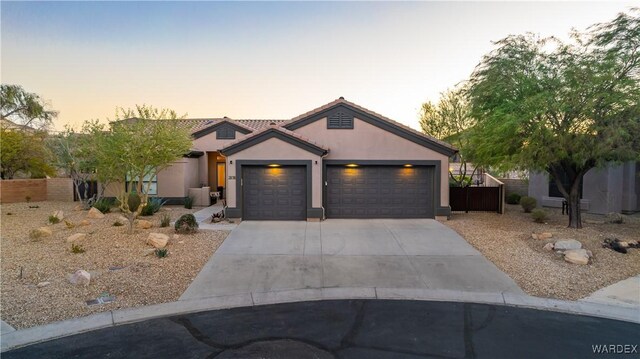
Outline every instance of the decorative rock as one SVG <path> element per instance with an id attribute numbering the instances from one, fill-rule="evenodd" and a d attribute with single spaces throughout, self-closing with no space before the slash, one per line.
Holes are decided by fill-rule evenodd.
<path id="1" fill-rule="evenodd" d="M 105 215 L 96 208 L 94 207 L 93 207 L 88 211 L 87 218 L 94 219 L 99 219 L 104 218 Z"/>
<path id="2" fill-rule="evenodd" d="M 548 232 L 545 232 L 538 234 L 538 238 L 541 239 L 549 239 L 553 237 L 552 233 Z"/>
<path id="3" fill-rule="evenodd" d="M 144 251 L 143 256 L 148 256 L 154 254 L 155 250 L 156 249 L 148 249 Z"/>
<path id="4" fill-rule="evenodd" d="M 41 282 L 37 284 L 38 289 L 39 288 L 42 288 L 47 286 L 50 285 L 50 282 L 46 281 L 45 282 Z"/>
<path id="5" fill-rule="evenodd" d="M 73 211 L 79 211 L 83 210 L 82 205 L 79 204 L 77 205 L 73 208 Z"/>
<path id="6" fill-rule="evenodd" d="M 554 244 L 552 243 L 547 243 L 543 248 L 544 250 L 549 251 L 553 251 L 554 249 Z"/>
<path id="7" fill-rule="evenodd" d="M 149 244 L 155 247 L 156 248 L 165 248 L 170 238 L 166 235 L 161 233 L 150 233 L 148 238 L 147 240 L 147 244 Z"/>
<path id="8" fill-rule="evenodd" d="M 91 276 L 89 272 L 82 270 L 77 270 L 69 279 L 70 282 L 75 285 L 81 285 L 85 286 L 89 284 L 91 279 Z"/>
<path id="9" fill-rule="evenodd" d="M 61 222 L 64 218 L 64 212 L 61 210 L 57 210 L 52 213 L 52 216 L 57 217 Z"/>
<path id="10" fill-rule="evenodd" d="M 593 256 L 593 255 L 592 251 L 588 250 L 586 250 L 586 252 L 589 258 L 592 258 Z"/>
<path id="11" fill-rule="evenodd" d="M 578 241 L 573 239 L 568 239 L 570 240 L 560 240 L 556 242 L 555 241 L 554 248 L 556 250 L 573 250 L 580 249 L 582 248 L 582 244 Z"/>
<path id="12" fill-rule="evenodd" d="M 125 217 L 121 215 L 119 216 L 118 216 L 116 220 L 121 223 L 124 224 L 128 223 L 128 219 Z"/>
<path id="13" fill-rule="evenodd" d="M 564 260 L 570 263 L 583 265 L 587 265 L 589 261 L 589 256 L 586 249 L 572 249 L 564 252 Z"/>
<path id="14" fill-rule="evenodd" d="M 85 219 L 86 220 L 82 220 L 79 224 L 79 226 L 87 226 L 91 224 L 90 221 L 89 221 Z"/>
<path id="15" fill-rule="evenodd" d="M 534 233 L 532 233 L 531 236 L 534 240 L 538 240 L 539 238 L 538 234 Z"/>
<path id="16" fill-rule="evenodd" d="M 173 234 L 172 239 L 176 240 L 180 238 L 180 235 L 176 234 Z"/>
<path id="17" fill-rule="evenodd" d="M 87 234 L 83 233 L 77 233 L 68 237 L 66 240 L 67 243 L 71 243 L 81 241 L 85 239 L 86 239 Z"/>
<path id="18" fill-rule="evenodd" d="M 627 248 L 629 247 L 629 243 L 624 241 L 620 241 L 619 243 L 620 247 Z"/>
<path id="19" fill-rule="evenodd" d="M 136 223 L 136 227 L 142 229 L 148 229 L 152 227 L 154 227 L 153 226 L 152 222 L 145 220 L 137 220 Z"/>

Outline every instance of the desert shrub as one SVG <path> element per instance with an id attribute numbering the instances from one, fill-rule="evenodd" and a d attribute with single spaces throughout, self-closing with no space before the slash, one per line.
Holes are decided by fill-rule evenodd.
<path id="1" fill-rule="evenodd" d="M 118 220 L 117 220 L 113 223 L 113 226 L 119 227 L 117 226 L 121 226 L 125 225 Z"/>
<path id="2" fill-rule="evenodd" d="M 185 197 L 184 200 L 184 208 L 188 209 L 192 209 L 193 205 L 193 198 L 191 197 Z"/>
<path id="3" fill-rule="evenodd" d="M 97 209 L 102 213 L 105 214 L 110 212 L 111 208 L 114 204 L 113 200 L 111 199 L 106 198 L 102 198 L 98 200 L 92 206 Z"/>
<path id="4" fill-rule="evenodd" d="M 45 236 L 45 235 L 43 232 L 36 229 L 33 230 L 29 232 L 29 237 L 33 240 L 37 240 Z"/>
<path id="5" fill-rule="evenodd" d="M 548 215 L 547 212 L 542 209 L 533 209 L 531 213 L 533 218 L 534 222 L 541 223 L 546 223 L 544 222 L 548 219 Z"/>
<path id="6" fill-rule="evenodd" d="M 155 249 L 154 253 L 158 258 L 162 258 L 167 257 L 169 253 L 167 249 L 165 248 L 161 248 L 163 249 L 157 248 L 159 249 Z"/>
<path id="7" fill-rule="evenodd" d="M 146 205 L 142 208 L 140 215 L 143 216 L 151 216 L 154 214 L 159 211 L 166 202 L 167 201 L 160 198 L 152 197 L 154 198 L 149 198 Z"/>
<path id="8" fill-rule="evenodd" d="M 60 219 L 56 216 L 54 215 L 50 215 L 48 219 L 48 222 L 51 224 L 56 224 L 60 222 Z"/>
<path id="9" fill-rule="evenodd" d="M 506 201 L 509 204 L 515 205 L 519 204 L 521 197 L 521 195 L 517 193 L 511 193 L 507 196 Z"/>
<path id="10" fill-rule="evenodd" d="M 72 222 L 67 220 L 64 220 L 64 222 L 67 228 L 70 229 L 74 228 L 75 226 L 76 225 Z"/>
<path id="11" fill-rule="evenodd" d="M 27 207 L 31 209 L 36 209 L 41 208 L 37 205 L 31 205 Z"/>
<path id="12" fill-rule="evenodd" d="M 171 219 L 169 215 L 165 213 L 162 217 L 161 220 L 161 227 L 169 227 Z"/>
<path id="13" fill-rule="evenodd" d="M 532 210 L 537 207 L 537 202 L 535 198 L 526 196 L 525 196 L 521 198 L 519 202 L 525 213 L 531 213 Z"/>
<path id="14" fill-rule="evenodd" d="M 196 232 L 199 226 L 193 214 L 185 214 L 180 217 L 175 223 L 175 231 L 179 233 L 185 234 L 192 233 Z"/>
<path id="15" fill-rule="evenodd" d="M 5 214 L 9 215 L 13 215 L 13 213 L 12 212 L 8 212 Z"/>
<path id="16" fill-rule="evenodd" d="M 71 252 L 75 254 L 84 253 L 85 251 L 85 249 L 81 246 L 83 245 L 76 244 L 72 244 L 71 247 Z"/>
<path id="17" fill-rule="evenodd" d="M 605 223 L 617 224 L 621 224 L 624 223 L 624 216 L 619 213 L 613 212 L 611 212 L 606 215 Z"/>

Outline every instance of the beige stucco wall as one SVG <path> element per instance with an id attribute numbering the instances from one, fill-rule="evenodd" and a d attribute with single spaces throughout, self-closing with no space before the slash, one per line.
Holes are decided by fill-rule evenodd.
<path id="1" fill-rule="evenodd" d="M 227 169 L 227 203 L 229 207 L 236 207 L 236 189 L 237 181 L 241 179 L 229 179 L 230 176 L 236 177 L 236 160 L 273 160 L 275 164 L 279 160 L 312 160 L 312 208 L 320 208 L 322 205 L 322 172 L 321 157 L 288 143 L 276 138 L 272 138 L 244 150 L 227 157 L 226 159 Z M 233 160 L 233 164 L 229 163 Z"/>
<path id="2" fill-rule="evenodd" d="M 157 184 L 158 188 L 157 193 L 158 197 L 185 197 L 185 174 L 187 161 L 183 158 L 173 163 L 166 168 L 158 172 L 157 177 Z"/>
<path id="3" fill-rule="evenodd" d="M 193 149 L 201 151 L 218 151 L 228 144 L 242 138 L 242 137 L 247 136 L 236 130 L 236 139 L 216 139 L 216 133 L 215 131 L 207 135 L 194 140 L 193 141 Z"/>
<path id="4" fill-rule="evenodd" d="M 440 192 L 441 206 L 448 206 L 449 202 L 448 171 L 449 160 L 447 156 L 434 151 L 379 128 L 357 118 L 354 119 L 354 129 L 327 129 L 326 117 L 295 130 L 294 131 L 330 149 L 329 154 L 324 158 L 329 159 L 368 160 L 407 160 L 410 164 L 410 160 L 436 160 L 441 161 L 441 187 Z"/>
<path id="5" fill-rule="evenodd" d="M 184 194 L 188 193 L 188 188 L 196 188 L 200 187 L 202 183 L 206 184 L 206 182 L 201 182 L 199 179 L 199 158 L 187 158 L 186 160 L 184 174 Z"/>

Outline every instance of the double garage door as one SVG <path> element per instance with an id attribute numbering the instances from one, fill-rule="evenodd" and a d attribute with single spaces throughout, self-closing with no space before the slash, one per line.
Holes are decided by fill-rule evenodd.
<path id="1" fill-rule="evenodd" d="M 434 218 L 434 166 L 405 167 L 401 166 L 370 166 L 348 167 L 342 166 L 327 166 L 324 199 L 327 218 Z M 245 220 L 306 220 L 307 200 L 307 175 L 305 166 L 286 166 L 275 168 L 260 166 L 243 166 L 243 216 Z"/>

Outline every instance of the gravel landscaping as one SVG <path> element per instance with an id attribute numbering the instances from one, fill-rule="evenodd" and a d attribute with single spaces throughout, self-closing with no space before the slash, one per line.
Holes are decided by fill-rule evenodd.
<path id="1" fill-rule="evenodd" d="M 546 223 L 534 223 L 531 215 L 523 212 L 520 206 L 507 205 L 506 213 L 502 215 L 493 213 L 453 213 L 451 220 L 443 222 L 461 235 L 499 268 L 512 278 L 529 295 L 570 300 L 575 300 L 585 297 L 597 290 L 627 278 L 640 274 L 640 249 L 631 248 L 626 255 L 601 246 L 605 238 L 616 238 L 622 241 L 640 240 L 640 215 L 625 216 L 625 224 L 604 223 L 605 216 L 583 214 L 583 228 L 578 230 L 567 228 L 568 220 L 566 215 L 562 215 L 560 209 L 545 209 L 550 215 Z M 572 264 L 565 261 L 562 254 L 543 249 L 545 245 L 563 239 L 573 239 L 581 242 L 583 248 L 592 252 L 593 256 L 587 265 Z M 549 232 L 554 236 L 549 239 L 533 239 L 531 234 Z"/>
<path id="2" fill-rule="evenodd" d="M 168 214 L 173 222 L 182 214 L 195 212 L 178 206 L 167 206 L 151 217 L 140 217 L 154 223 L 151 229 L 136 229 L 133 235 L 127 235 L 127 226 L 112 226 L 121 213 L 110 213 L 99 219 L 88 219 L 89 225 L 79 225 L 87 216 L 87 211 L 75 210 L 77 203 L 59 202 L 35 202 L 29 203 L 3 204 L 1 210 L 1 319 L 19 329 L 115 309 L 176 301 L 189 285 L 206 262 L 227 236 L 228 231 L 213 231 L 201 230 L 195 234 L 174 235 L 173 227 L 160 228 L 161 215 Z M 145 242 L 151 232 L 167 234 L 170 238 L 167 257 L 159 258 L 152 252 L 154 248 Z M 70 284 L 69 277 L 79 269 L 86 270 L 92 276 L 88 286 Z M 66 220 L 74 224 L 74 228 L 68 228 L 64 221 L 53 225 L 48 224 L 49 215 L 57 210 L 62 210 Z M 68 237 L 77 233 L 87 233 L 86 237 L 77 241 L 85 253 L 72 253 Z M 54 234 L 35 240 L 30 238 L 29 232 L 40 227 L 48 227 Z M 109 296 L 116 297 L 114 302 L 89 306 L 86 301 Z"/>

